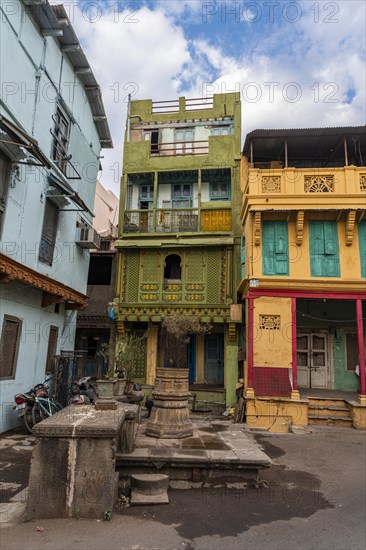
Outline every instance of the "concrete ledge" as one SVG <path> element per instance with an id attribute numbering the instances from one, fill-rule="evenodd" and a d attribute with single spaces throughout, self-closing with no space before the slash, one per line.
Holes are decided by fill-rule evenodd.
<path id="1" fill-rule="evenodd" d="M 361 404 L 356 401 L 347 401 L 348 406 L 349 405 L 351 413 L 352 421 L 353 426 L 355 429 L 366 430 L 366 405 Z"/>
<path id="2" fill-rule="evenodd" d="M 256 479 L 259 470 L 270 467 L 272 460 L 263 452 L 249 435 L 244 432 L 243 424 L 232 424 L 228 422 L 221 422 L 213 423 L 207 422 L 199 424 L 194 424 L 194 434 L 190 440 L 171 440 L 172 446 L 166 446 L 167 440 L 162 440 L 146 437 L 143 426 L 141 426 L 136 441 L 136 446 L 133 452 L 127 455 L 117 453 L 116 460 L 116 466 L 122 477 L 136 474 L 153 473 L 157 472 L 168 475 L 171 480 L 191 480 L 197 477 L 201 481 L 213 478 L 233 477 L 243 479 Z"/>

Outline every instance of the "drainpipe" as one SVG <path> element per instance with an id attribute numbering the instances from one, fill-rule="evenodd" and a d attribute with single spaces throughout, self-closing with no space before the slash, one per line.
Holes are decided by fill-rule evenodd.
<path id="1" fill-rule="evenodd" d="M 248 302 L 248 376 L 246 396 L 254 397 L 253 380 L 253 333 L 254 311 L 254 298 L 249 297 Z"/>
<path id="2" fill-rule="evenodd" d="M 288 151 L 287 138 L 285 141 L 285 168 L 288 168 Z"/>
<path id="3" fill-rule="evenodd" d="M 129 142 L 130 140 L 130 121 L 131 103 L 131 94 L 128 94 L 128 98 L 127 113 L 127 132 L 126 141 Z"/>
<path id="4" fill-rule="evenodd" d="M 359 399 L 361 403 L 366 402 L 366 383 L 365 362 L 364 343 L 363 324 L 362 303 L 362 299 L 356 299 L 356 309 L 357 329 L 358 343 L 359 365 L 360 393 Z"/>
<path id="5" fill-rule="evenodd" d="M 292 383 L 293 385 L 291 393 L 291 399 L 300 399 L 300 395 L 298 390 L 297 371 L 297 329 L 296 306 L 297 301 L 295 297 L 292 297 L 291 300 L 292 330 Z"/>
<path id="6" fill-rule="evenodd" d="M 348 166 L 348 156 L 347 143 L 346 138 L 343 139 L 344 147 L 344 152 L 345 162 L 345 166 Z"/>

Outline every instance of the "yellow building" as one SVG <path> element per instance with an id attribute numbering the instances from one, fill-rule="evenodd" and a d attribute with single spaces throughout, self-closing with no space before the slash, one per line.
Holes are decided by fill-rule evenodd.
<path id="1" fill-rule="evenodd" d="M 243 228 L 241 293 L 246 306 L 244 368 L 244 391 L 246 399 L 248 426 L 287 431 L 290 425 L 326 422 L 365 428 L 366 398 L 365 369 L 358 367 L 365 364 L 365 342 L 364 329 L 366 289 L 366 136 L 365 127 L 277 130 L 256 130 L 247 135 L 244 147 L 241 170 L 241 187 L 243 202 L 241 218 Z"/>

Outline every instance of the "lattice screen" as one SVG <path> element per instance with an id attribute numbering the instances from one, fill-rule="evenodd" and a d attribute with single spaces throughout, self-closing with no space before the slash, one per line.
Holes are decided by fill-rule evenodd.
<path id="1" fill-rule="evenodd" d="M 159 269 L 159 252 L 147 251 L 142 254 L 142 262 L 143 266 L 142 273 L 142 282 L 160 282 Z"/>
<path id="2" fill-rule="evenodd" d="M 126 300 L 128 303 L 133 302 L 138 302 L 139 280 L 140 257 L 139 252 L 132 252 L 132 251 L 127 254 L 127 266 L 126 296 Z"/>
<path id="3" fill-rule="evenodd" d="M 207 304 L 217 304 L 221 302 L 221 264 L 222 260 L 221 256 L 221 252 L 219 249 L 209 250 L 207 252 Z"/>
<path id="4" fill-rule="evenodd" d="M 361 174 L 360 177 L 360 190 L 362 191 L 366 191 L 366 174 Z"/>
<path id="5" fill-rule="evenodd" d="M 187 282 L 202 282 L 204 279 L 204 251 L 191 251 L 186 255 L 187 269 Z"/>
<path id="6" fill-rule="evenodd" d="M 334 175 L 319 175 L 317 176 L 304 176 L 304 188 L 305 192 L 334 192 Z"/>

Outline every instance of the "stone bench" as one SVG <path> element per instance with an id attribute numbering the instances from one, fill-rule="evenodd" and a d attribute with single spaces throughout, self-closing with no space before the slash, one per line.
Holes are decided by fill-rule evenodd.
<path id="1" fill-rule="evenodd" d="M 27 516 L 34 518 L 51 518 L 76 517 L 102 519 L 105 512 L 112 512 L 117 497 L 118 475 L 115 470 L 115 452 L 132 452 L 135 433 L 135 426 L 139 408 L 135 405 L 118 403 L 116 410 L 98 410 L 92 405 L 76 405 L 67 407 L 34 427 L 33 432 L 37 439 L 37 444 L 33 450 L 27 500 Z"/>

